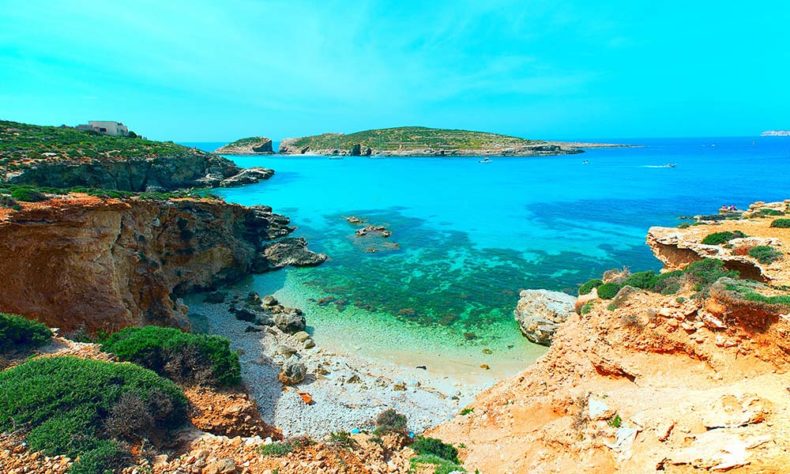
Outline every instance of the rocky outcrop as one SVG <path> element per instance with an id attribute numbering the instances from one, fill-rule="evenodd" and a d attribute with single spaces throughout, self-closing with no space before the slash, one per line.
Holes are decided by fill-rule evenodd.
<path id="1" fill-rule="evenodd" d="M 274 175 L 274 171 L 266 168 L 255 167 L 244 169 L 237 174 L 219 182 L 219 187 L 230 187 L 249 184 L 253 184 L 263 180 L 269 179 L 270 177 Z"/>
<path id="2" fill-rule="evenodd" d="M 195 151 L 193 154 L 173 157 L 164 156 L 131 158 L 122 160 L 112 160 L 100 159 L 73 161 L 61 160 L 50 162 L 37 162 L 7 173 L 6 181 L 12 184 L 27 184 L 57 188 L 88 187 L 129 191 L 166 191 L 184 188 L 227 186 L 234 182 L 228 180 L 242 173 L 244 177 L 240 182 L 233 184 L 247 184 L 254 175 L 250 172 L 243 170 L 230 161 L 217 155 Z M 267 179 L 271 174 L 257 172 L 256 180 Z"/>
<path id="3" fill-rule="evenodd" d="M 223 146 L 214 151 L 216 154 L 229 155 L 248 155 L 273 154 L 272 140 L 265 137 L 252 137 L 250 138 L 242 139 Z"/>
<path id="4" fill-rule="evenodd" d="M 545 290 L 522 290 L 514 314 L 522 333 L 533 343 L 549 346 L 557 329 L 574 311 L 576 298 L 565 293 Z"/>
<path id="5" fill-rule="evenodd" d="M 718 221 L 703 221 L 685 228 L 650 227 L 646 240 L 648 245 L 667 270 L 682 269 L 690 263 L 705 258 L 715 258 L 723 261 L 727 269 L 739 271 L 744 278 L 781 285 L 790 285 L 790 257 L 784 256 L 790 247 L 790 233 L 786 229 L 770 227 L 772 222 L 777 216 L 760 214 L 760 209 L 770 209 L 777 212 L 787 208 L 787 203 L 762 203 L 758 206 L 751 206 L 741 219 L 730 219 Z M 703 239 L 710 234 L 728 231 L 733 232 L 738 231 L 743 233 L 748 237 L 734 238 L 724 244 L 716 245 L 702 244 Z M 762 262 L 749 254 L 749 250 L 758 246 L 768 246 L 778 251 L 781 257 L 769 262 Z"/>
<path id="6" fill-rule="evenodd" d="M 186 307 L 177 299 L 178 295 L 235 280 L 251 272 L 279 268 L 288 263 L 281 259 L 270 265 L 263 250 L 292 231 L 288 218 L 272 213 L 271 209 L 263 206 L 248 208 L 215 200 L 182 199 L 163 201 L 136 199 L 102 199 L 85 195 L 67 195 L 43 203 L 27 204 L 19 211 L 0 210 L 0 272 L 4 276 L 0 300 L 0 311 L 22 314 L 63 329 L 112 330 L 127 326 L 149 324 L 187 326 Z M 309 253 L 304 244 L 299 246 L 299 255 L 306 259 Z"/>
<path id="7" fill-rule="evenodd" d="M 306 240 L 302 238 L 286 238 L 265 246 L 262 252 L 262 258 L 258 260 L 256 269 L 259 271 L 264 271 L 276 269 L 284 267 L 288 265 L 297 266 L 315 266 L 324 262 L 327 258 L 326 254 L 316 253 L 308 250 Z"/>
<path id="8" fill-rule="evenodd" d="M 698 291 L 694 284 L 685 285 L 678 294 L 666 295 L 625 286 L 613 300 L 602 301 L 590 296 L 583 315 L 573 314 L 558 328 L 548 353 L 523 372 L 481 394 L 463 415 L 427 433 L 446 442 L 465 444 L 460 451 L 466 469 L 486 472 L 697 472 L 702 471 L 783 472 L 790 461 L 790 439 L 783 427 L 790 425 L 790 403 L 787 392 L 790 381 L 790 309 L 786 287 L 722 278 L 706 291 Z M 788 238 L 761 219 L 692 227 L 680 242 L 736 226 L 755 239 Z M 768 274 L 772 281 L 787 281 L 782 264 Z"/>

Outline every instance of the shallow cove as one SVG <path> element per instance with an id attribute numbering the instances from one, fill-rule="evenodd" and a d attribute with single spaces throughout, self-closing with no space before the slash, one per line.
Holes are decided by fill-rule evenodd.
<path id="1" fill-rule="evenodd" d="M 650 225 L 677 225 L 679 216 L 715 211 L 723 203 L 743 206 L 755 200 L 785 199 L 790 171 L 790 140 L 778 138 L 745 139 L 643 140 L 641 148 L 591 150 L 582 155 L 539 158 L 494 158 L 491 164 L 479 164 L 477 158 L 344 158 L 277 156 L 229 157 L 242 166 L 264 166 L 277 170 L 272 180 L 254 185 L 216 191 L 229 201 L 247 205 L 265 204 L 289 216 L 313 249 L 327 253 L 332 259 L 318 268 L 294 269 L 256 276 L 238 285 L 239 289 L 275 294 L 284 304 L 304 308 L 318 344 L 332 350 L 409 366 L 426 365 L 430 372 L 472 383 L 488 383 L 519 371 L 544 352 L 544 348 L 528 343 L 520 334 L 512 316 L 519 288 L 546 288 L 574 293 L 578 284 L 610 268 L 626 265 L 635 270 L 660 268 L 643 241 Z M 391 238 L 354 237 L 356 227 L 343 218 L 352 215 L 392 230 Z M 670 162 L 678 164 L 676 168 L 655 167 Z"/>

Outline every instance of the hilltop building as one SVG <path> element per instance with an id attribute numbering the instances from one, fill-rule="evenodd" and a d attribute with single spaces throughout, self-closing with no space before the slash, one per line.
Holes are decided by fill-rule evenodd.
<path id="1" fill-rule="evenodd" d="M 102 134 L 114 136 L 129 136 L 129 129 L 121 122 L 109 121 L 90 121 L 86 124 L 78 125 L 76 128 L 80 130 L 92 130 Z"/>

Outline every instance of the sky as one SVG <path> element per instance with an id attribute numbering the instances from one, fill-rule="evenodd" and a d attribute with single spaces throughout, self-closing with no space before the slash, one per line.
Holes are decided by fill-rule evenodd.
<path id="1" fill-rule="evenodd" d="M 350 132 L 374 128 L 411 125 L 491 131 L 531 138 L 573 139 L 706 136 L 750 136 L 766 129 L 790 128 L 790 1 L 740 1 L 552 0 L 314 1 L 190 0 L 102 2 L 90 1 L 0 0 L 0 119 L 53 125 L 82 123 L 89 120 L 117 120 L 149 138 L 179 141 L 228 141 L 254 134 L 278 139 L 326 132 Z"/>

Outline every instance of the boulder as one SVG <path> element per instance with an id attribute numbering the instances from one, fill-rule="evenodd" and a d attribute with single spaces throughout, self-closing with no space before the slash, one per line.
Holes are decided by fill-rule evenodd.
<path id="1" fill-rule="evenodd" d="M 297 266 L 315 266 L 324 262 L 328 257 L 324 254 L 316 253 L 307 249 L 307 242 L 302 238 L 284 238 L 277 242 L 266 246 L 260 255 L 255 267 L 254 271 L 259 272 L 263 272 L 284 267 L 288 265 Z"/>
<path id="2" fill-rule="evenodd" d="M 565 293 L 545 290 L 523 290 L 520 294 L 520 299 L 514 314 L 522 332 L 533 343 L 549 346 L 558 326 L 574 313 L 576 298 Z"/>
<path id="3" fill-rule="evenodd" d="M 306 366 L 294 357 L 289 357 L 282 366 L 282 369 L 277 378 L 285 385 L 294 385 L 303 381 L 307 372 Z"/>
<path id="4" fill-rule="evenodd" d="M 278 313 L 274 316 L 274 323 L 277 328 L 286 333 L 293 334 L 298 333 L 305 330 L 306 322 L 304 315 L 300 311 L 288 308 L 292 310 Z"/>

